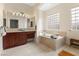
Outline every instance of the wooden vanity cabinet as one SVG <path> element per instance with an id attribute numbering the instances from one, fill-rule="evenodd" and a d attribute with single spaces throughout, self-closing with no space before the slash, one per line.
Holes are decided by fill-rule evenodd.
<path id="1" fill-rule="evenodd" d="M 30 38 L 34 38 L 35 36 L 35 31 L 30 31 L 32 32 L 15 32 L 7 33 L 3 38 L 3 49 L 5 49 L 17 46 L 22 45 L 28 42 L 26 41 L 30 39 Z"/>
<path id="2" fill-rule="evenodd" d="M 28 39 L 32 38 L 36 35 L 32 35 L 36 32 L 27 32 L 26 34 Z"/>

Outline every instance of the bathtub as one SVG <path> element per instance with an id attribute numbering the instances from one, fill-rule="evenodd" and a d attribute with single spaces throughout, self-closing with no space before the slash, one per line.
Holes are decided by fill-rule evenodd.
<path id="1" fill-rule="evenodd" d="M 59 49 L 65 45 L 65 41 L 64 36 L 56 36 L 55 40 L 54 38 L 50 38 L 49 36 L 39 36 L 42 38 L 39 39 L 41 43 L 42 44 L 47 46 L 51 48 L 52 49 L 56 50 Z"/>

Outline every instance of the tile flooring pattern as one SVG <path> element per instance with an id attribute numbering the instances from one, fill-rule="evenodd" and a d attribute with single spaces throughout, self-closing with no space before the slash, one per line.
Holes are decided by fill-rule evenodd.
<path id="1" fill-rule="evenodd" d="M 2 53 L 2 56 L 54 56 L 56 52 L 57 51 L 54 51 L 46 52 L 39 48 L 35 43 L 31 42 L 32 43 L 27 43 L 27 44 L 16 47 L 4 50 Z"/>
<path id="2" fill-rule="evenodd" d="M 41 49 L 36 43 L 32 42 L 28 43 L 27 44 L 16 47 L 4 50 L 1 55 L 4 56 L 56 56 L 59 51 L 64 50 L 68 51 L 74 54 L 79 56 L 79 49 L 77 49 L 72 47 L 64 46 L 63 48 L 56 50 L 58 51 L 54 50 L 47 52 Z"/>

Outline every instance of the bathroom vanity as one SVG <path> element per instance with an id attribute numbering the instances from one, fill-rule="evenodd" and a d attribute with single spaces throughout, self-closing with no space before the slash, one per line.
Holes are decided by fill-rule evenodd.
<path id="1" fill-rule="evenodd" d="M 35 25 L 36 27 L 35 23 L 36 25 L 35 20 L 35 16 L 31 17 L 20 16 L 24 14 L 26 14 L 22 11 L 17 11 L 15 14 L 19 12 L 21 15 L 17 15 L 19 16 L 11 14 L 15 12 L 11 12 L 9 11 L 6 13 L 5 9 L 4 11 L 3 19 L 4 17 L 3 22 L 3 24 L 6 29 L 6 34 L 7 35 L 3 36 L 3 49 L 5 49 L 17 46 L 27 43 L 27 42 L 32 40 L 35 36 Z"/>
<path id="2" fill-rule="evenodd" d="M 10 32 L 12 31 L 7 31 L 6 35 L 3 37 L 3 49 L 5 49 L 17 46 L 25 44 L 32 38 L 32 40 L 35 36 L 35 31 L 18 31 Z"/>

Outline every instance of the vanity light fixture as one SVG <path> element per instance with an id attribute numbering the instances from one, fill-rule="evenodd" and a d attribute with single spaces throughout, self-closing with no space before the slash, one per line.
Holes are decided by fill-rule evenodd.
<path id="1" fill-rule="evenodd" d="M 18 14 L 21 16 L 22 16 L 22 14 Z"/>
<path id="2" fill-rule="evenodd" d="M 24 13 L 22 12 L 13 12 L 12 15 L 19 16 L 26 17 Z"/>

